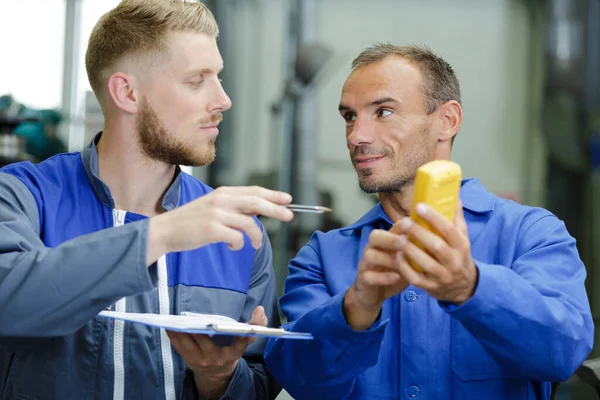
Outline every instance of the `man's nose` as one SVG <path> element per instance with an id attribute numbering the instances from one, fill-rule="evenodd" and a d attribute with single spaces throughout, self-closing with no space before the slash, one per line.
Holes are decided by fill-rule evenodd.
<path id="1" fill-rule="evenodd" d="M 367 144 L 371 144 L 375 141 L 375 136 L 373 126 L 366 121 L 361 119 L 357 117 L 352 127 L 352 131 L 350 133 L 347 137 L 348 143 L 353 146 L 358 146 Z"/>

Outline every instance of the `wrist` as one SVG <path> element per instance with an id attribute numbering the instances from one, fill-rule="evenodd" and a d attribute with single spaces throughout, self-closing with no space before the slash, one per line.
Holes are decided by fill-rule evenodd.
<path id="1" fill-rule="evenodd" d="M 171 251 L 171 244 L 169 242 L 171 235 L 168 231 L 171 226 L 166 219 L 166 213 L 158 216 L 150 218 L 149 222 L 148 233 L 147 266 L 149 266 L 158 260 L 159 257 Z"/>
<path id="2" fill-rule="evenodd" d="M 344 300 L 348 302 L 348 305 L 350 305 L 354 308 L 367 313 L 378 313 L 382 306 L 383 302 L 375 300 L 371 302 L 363 300 L 362 296 L 360 295 L 361 289 L 357 288 L 356 283 L 348 290 L 346 298 Z"/>
<path id="3" fill-rule="evenodd" d="M 198 394 L 200 399 L 218 399 L 224 395 L 232 379 L 240 360 L 236 360 L 233 364 L 219 368 L 214 368 L 209 371 L 205 370 L 192 370 Z"/>
<path id="4" fill-rule="evenodd" d="M 473 262 L 470 277 L 470 283 L 463 294 L 453 302 L 456 306 L 460 305 L 471 299 L 475 293 L 476 289 L 478 285 L 478 280 L 479 276 L 478 269 Z"/>
<path id="5" fill-rule="evenodd" d="M 347 323 L 353 330 L 367 330 L 373 325 L 379 316 L 382 306 L 382 302 L 376 302 L 372 304 L 366 304 L 360 300 L 360 296 L 357 296 L 357 291 L 354 285 L 346 293 L 343 302 L 343 313 Z"/>

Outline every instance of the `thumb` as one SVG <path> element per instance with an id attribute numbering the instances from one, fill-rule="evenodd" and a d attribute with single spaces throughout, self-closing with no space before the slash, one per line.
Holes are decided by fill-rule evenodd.
<path id="1" fill-rule="evenodd" d="M 457 202 L 455 215 L 455 219 L 454 223 L 459 232 L 463 234 L 466 237 L 468 237 L 468 230 L 466 222 L 464 215 L 464 212 L 462 203 L 459 199 Z"/>
<path id="2" fill-rule="evenodd" d="M 263 326 L 267 326 L 268 322 L 268 319 L 265 313 L 264 307 L 260 306 L 259 306 L 252 312 L 252 317 L 249 323 L 250 324 L 258 325 Z"/>

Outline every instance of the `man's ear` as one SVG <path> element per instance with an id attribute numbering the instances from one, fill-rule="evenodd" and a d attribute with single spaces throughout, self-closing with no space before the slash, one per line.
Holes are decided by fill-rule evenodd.
<path id="1" fill-rule="evenodd" d="M 137 112 L 139 104 L 139 100 L 137 92 L 135 89 L 135 78 L 131 75 L 121 72 L 116 72 L 111 75 L 108 80 L 108 94 L 114 105 L 119 109 L 127 113 L 133 114 Z"/>
<path id="2" fill-rule="evenodd" d="M 458 132 L 461 129 L 463 113 L 461 105 L 456 100 L 452 100 L 441 105 L 439 110 L 440 124 L 441 128 L 439 134 L 438 140 L 443 141 L 451 140 Z"/>

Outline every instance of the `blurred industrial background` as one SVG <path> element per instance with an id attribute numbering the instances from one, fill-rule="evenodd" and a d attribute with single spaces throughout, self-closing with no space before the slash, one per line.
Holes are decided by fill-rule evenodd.
<path id="1" fill-rule="evenodd" d="M 524 204 L 546 207 L 563 219 L 577 243 L 588 270 L 588 293 L 595 318 L 600 314 L 600 0 L 206 0 L 220 24 L 220 47 L 224 60 L 223 83 L 234 104 L 225 116 L 217 144 L 217 161 L 211 166 L 189 171 L 212 186 L 257 184 L 292 192 L 296 203 L 326 205 L 335 210 L 328 218 L 301 214 L 289 226 L 265 220 L 274 247 L 275 265 L 281 294 L 289 260 L 316 229 L 328 230 L 353 222 L 372 206 L 376 199 L 361 192 L 346 150 L 343 121 L 337 111 L 341 87 L 350 69 L 350 62 L 363 48 L 378 42 L 427 45 L 448 61 L 457 72 L 463 90 L 464 122 L 452 155 L 467 177 L 478 177 L 489 190 Z M 83 60 L 89 34 L 99 17 L 117 4 L 119 0 L 1 0 L 0 7 L 0 165 L 24 159 L 40 161 L 57 152 L 81 150 L 102 127 L 102 115 L 88 83 Z M 578 376 L 560 386 L 556 399 L 595 399 L 595 380 L 584 385 Z M 600 357 L 598 344 L 589 358 Z"/>

